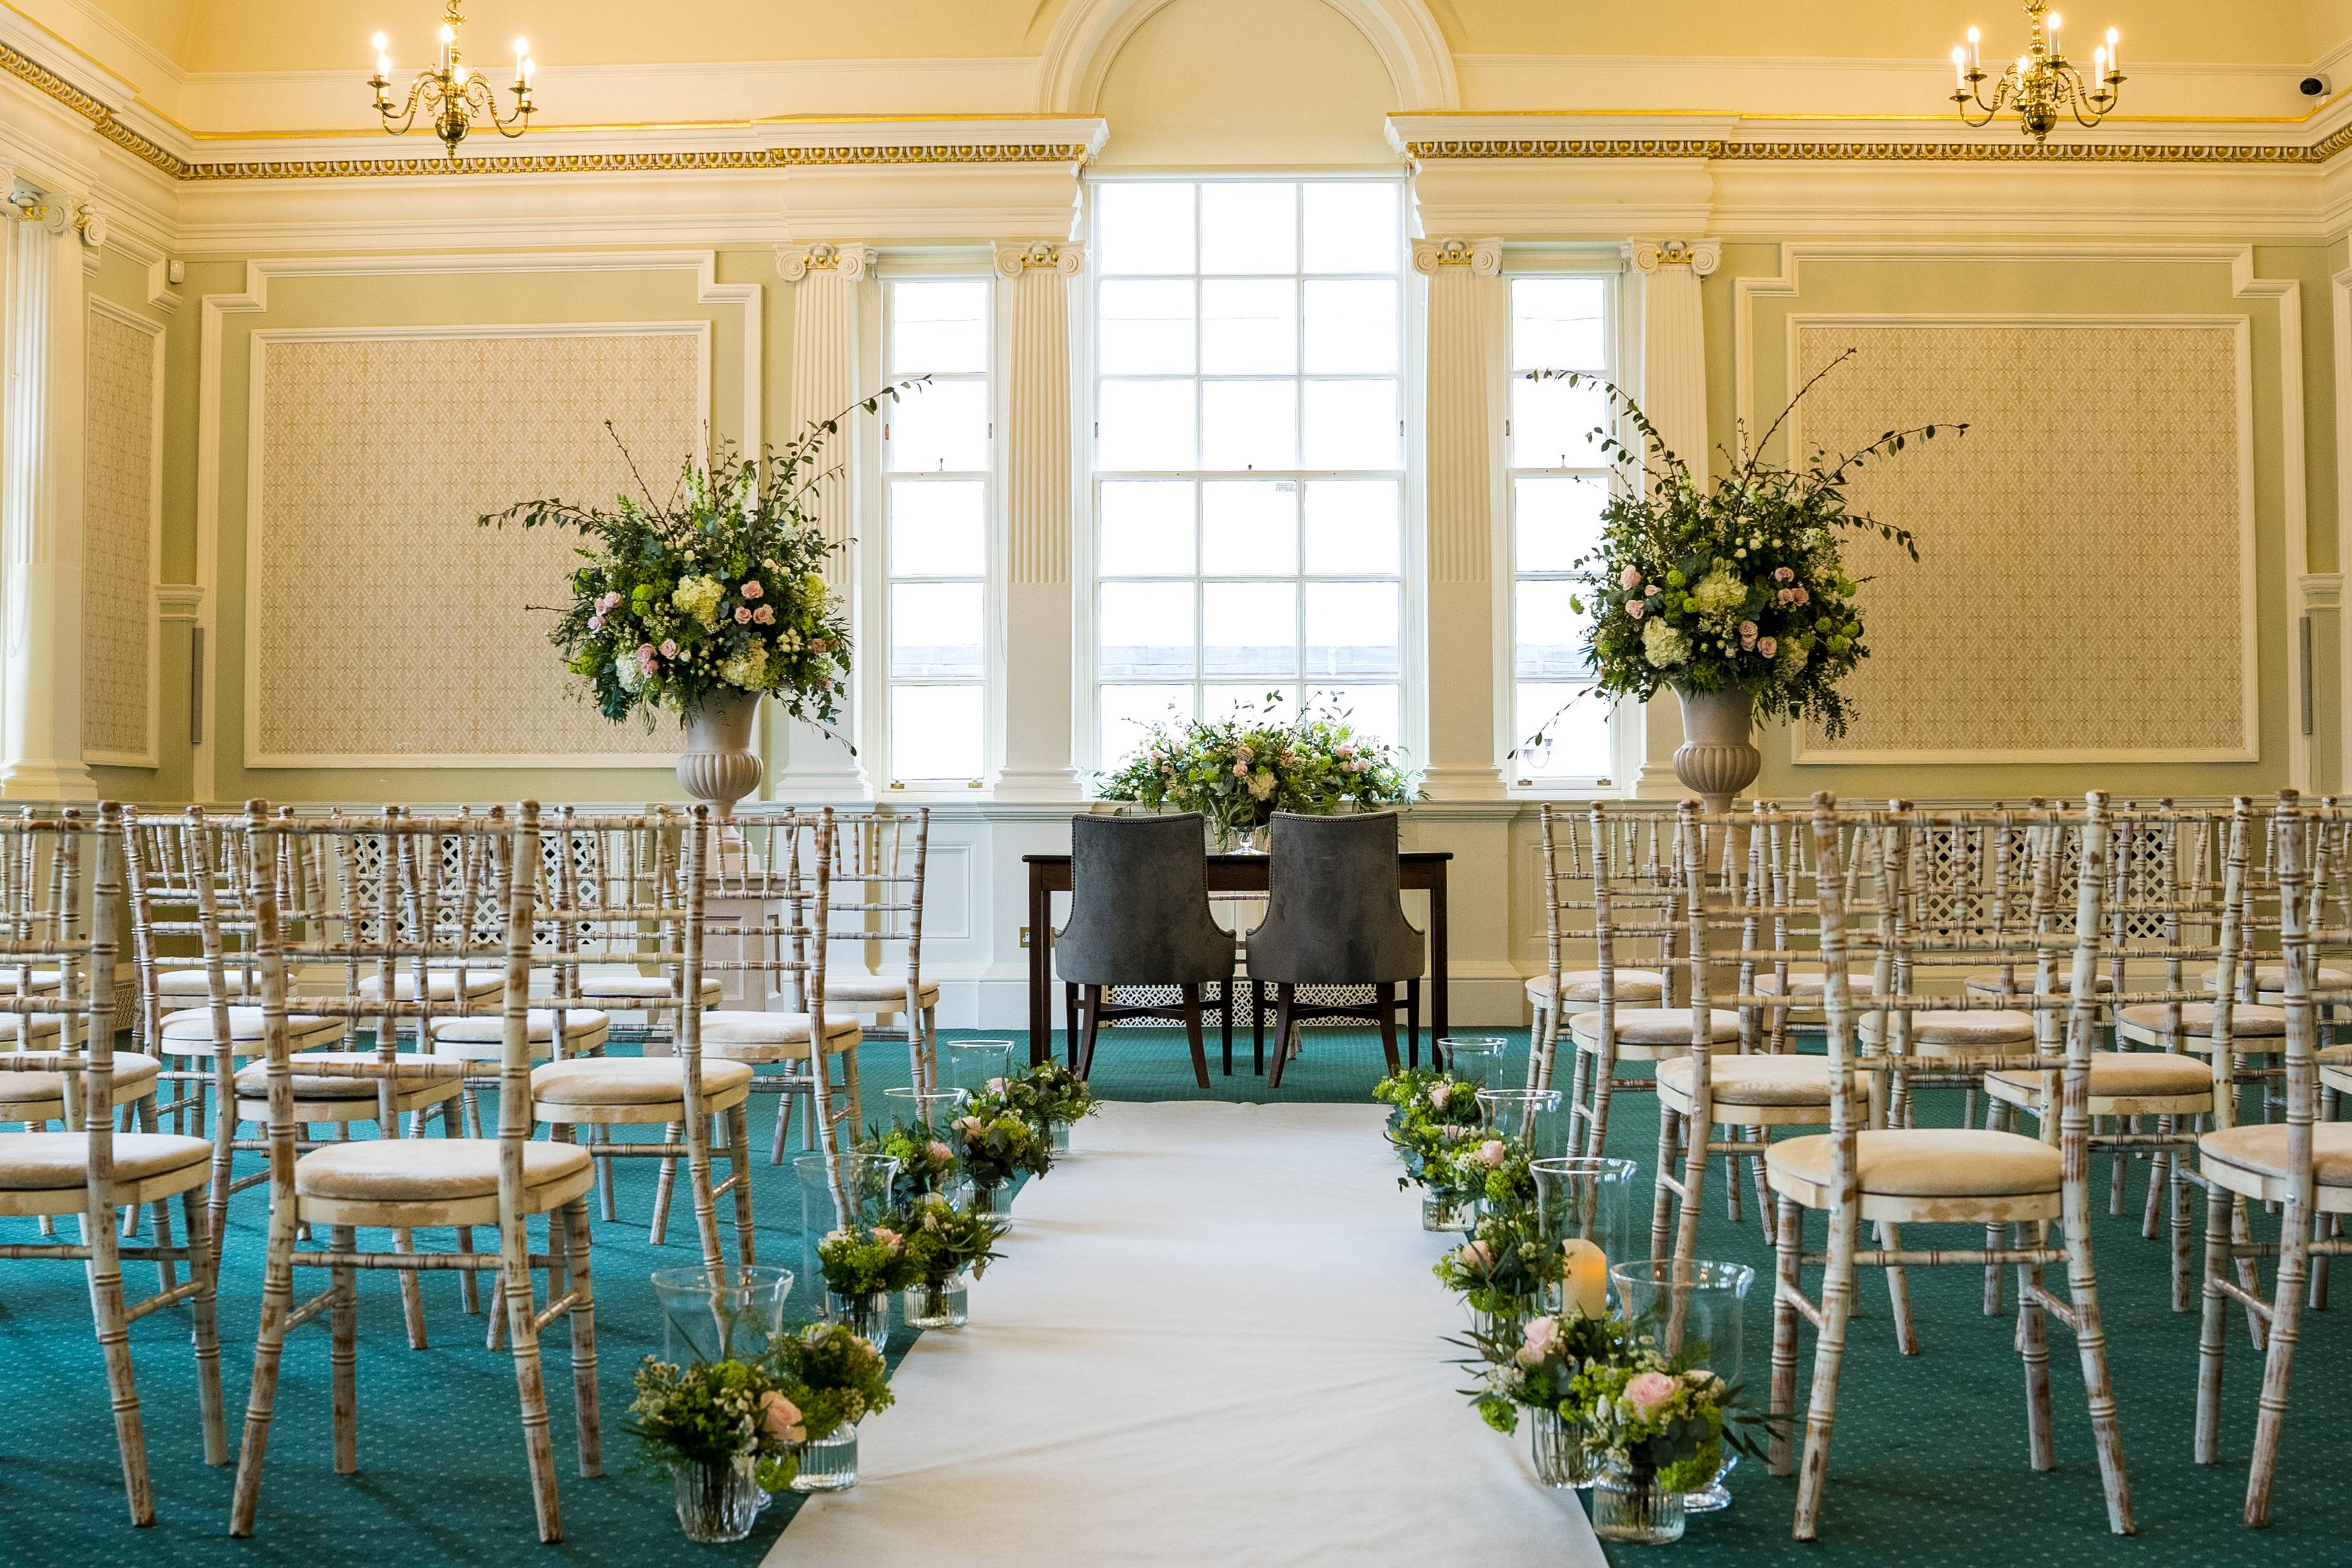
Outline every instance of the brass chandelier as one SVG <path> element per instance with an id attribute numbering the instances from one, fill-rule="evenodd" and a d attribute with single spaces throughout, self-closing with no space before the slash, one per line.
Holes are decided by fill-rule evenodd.
<path id="1" fill-rule="evenodd" d="M 396 115 L 391 93 L 392 61 L 385 35 L 375 34 L 376 68 L 368 84 L 374 91 L 374 104 L 389 134 L 405 134 L 424 110 L 452 162 L 477 118 L 485 121 L 503 137 L 521 136 L 534 110 L 530 95 L 535 65 L 524 38 L 515 40 L 514 108 L 502 115 L 498 91 L 483 75 L 464 64 L 459 41 L 462 0 L 447 0 L 439 33 L 437 63 L 416 73 L 402 110 Z"/>
<path id="2" fill-rule="evenodd" d="M 2109 27 L 2104 44 L 2095 49 L 2093 68 L 2087 79 L 2064 56 L 2060 38 L 2062 17 L 2048 14 L 2048 0 L 2023 0 L 2031 28 L 2029 48 L 2001 73 L 1988 100 L 1982 86 L 1989 79 L 1980 62 L 1979 29 L 1969 27 L 1966 44 L 1951 50 L 1958 85 L 1952 96 L 1967 125 L 1982 129 L 2006 109 L 2015 111 L 2021 129 L 2039 143 L 2069 114 L 2083 127 L 2095 127 L 2117 106 L 2123 76 L 2119 69 L 2118 32 Z"/>

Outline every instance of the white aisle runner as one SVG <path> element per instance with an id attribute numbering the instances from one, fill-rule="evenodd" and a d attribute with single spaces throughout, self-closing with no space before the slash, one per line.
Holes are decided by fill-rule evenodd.
<path id="1" fill-rule="evenodd" d="M 1457 1392 L 1466 1380 L 1441 1337 L 1465 1327 L 1462 1308 L 1429 1274 L 1441 1242 L 1419 1228 L 1415 1198 L 1398 1191 L 1379 1106 L 1112 1103 L 1076 1130 L 1083 1157 L 1020 1195 L 1005 1259 L 974 1288 L 971 1328 L 923 1335 L 897 1374 L 898 1404 L 865 1427 L 860 1487 L 806 1505 L 768 1558 L 773 1568 L 933 1562 L 967 1568 L 1161 1563 L 1228 1568 L 1300 1564 L 1422 1566 L 1438 1558 L 1601 1568 L 1605 1562 L 1578 1502 L 1533 1482 L 1524 1434 L 1509 1439 L 1486 1429 Z"/>

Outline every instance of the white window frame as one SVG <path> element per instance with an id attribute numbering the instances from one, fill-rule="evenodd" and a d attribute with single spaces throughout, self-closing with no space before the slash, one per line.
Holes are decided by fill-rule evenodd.
<path id="1" fill-rule="evenodd" d="M 1520 372 L 1513 365 L 1511 287 L 1518 279 L 1551 278 L 1600 279 L 1606 287 L 1604 342 L 1609 363 L 1600 374 L 1638 397 L 1641 379 L 1628 366 L 1639 336 L 1629 322 L 1628 264 L 1622 247 L 1507 247 L 1496 358 L 1501 383 L 1496 396 L 1502 424 L 1493 512 L 1495 560 L 1505 563 L 1495 581 L 1494 609 L 1497 636 L 1497 757 L 1509 794 L 1528 798 L 1611 798 L 1633 795 L 1643 763 L 1642 706 L 1626 699 L 1610 706 L 1607 773 L 1528 772 L 1513 753 L 1526 737 L 1518 732 L 1517 648 L 1517 480 L 1521 477 L 1596 472 L 1591 468 L 1523 468 L 1513 465 L 1511 385 Z M 1624 439 L 1632 429 L 1621 413 L 1612 420 L 1612 433 Z M 1622 468 L 1610 477 L 1612 489 L 1623 485 Z"/>
<path id="2" fill-rule="evenodd" d="M 1397 743 L 1411 766 L 1425 765 L 1428 753 L 1425 698 L 1426 577 L 1424 460 L 1425 281 L 1409 265 L 1413 226 L 1410 182 L 1398 174 L 1198 170 L 1087 176 L 1082 184 L 1082 231 L 1086 236 L 1085 302 L 1073 323 L 1073 372 L 1083 388 L 1076 450 L 1083 454 L 1079 509 L 1074 530 L 1072 755 L 1080 773 L 1097 773 L 1120 761 L 1103 748 L 1099 700 L 1099 489 L 1104 476 L 1097 463 L 1100 381 L 1096 339 L 1102 276 L 1096 225 L 1099 189 L 1108 184 L 1174 183 L 1192 185 L 1254 182 L 1299 184 L 1374 182 L 1397 188 L 1400 219 L 1397 255 L 1399 355 L 1396 373 L 1401 423 L 1399 592 L 1400 601 Z M 1190 681 L 1122 681 L 1118 684 L 1167 684 L 1171 689 L 1246 683 L 1243 678 L 1213 680 L 1202 671 L 1202 584 L 1213 581 L 1201 571 L 1198 533 L 1192 576 L 1159 579 L 1194 584 L 1194 675 Z M 1118 470 L 1113 478 L 1184 478 L 1194 483 L 1249 478 L 1254 471 L 1196 468 L 1185 470 Z M 1369 477 L 1381 470 L 1294 470 L 1255 472 L 1270 479 Z M 1286 682 L 1299 689 L 1342 684 L 1335 679 L 1313 679 L 1303 669 Z M 1292 579 L 1303 587 L 1309 580 L 1302 560 Z M 1187 379 L 1202 384 L 1197 363 Z M 1297 614 L 1304 616 L 1303 591 Z M 1201 429 L 1196 403 L 1196 441 Z"/>
<path id="3" fill-rule="evenodd" d="M 891 742 L 891 691 L 894 685 L 971 685 L 966 679 L 895 679 L 891 665 L 890 587 L 895 581 L 972 581 L 969 576 L 940 577 L 894 572 L 888 537 L 889 442 L 895 403 L 886 400 L 875 417 L 874 437 L 861 463 L 864 492 L 858 507 L 859 536 L 851 548 L 856 572 L 856 646 L 869 651 L 859 660 L 857 738 L 862 759 L 876 797 L 967 799 L 986 789 L 1002 766 L 1004 661 L 1003 595 L 1005 538 L 1002 447 L 994 428 L 1003 419 L 1004 372 L 1001 316 L 1005 304 L 987 258 L 886 257 L 878 260 L 860 307 L 861 342 L 872 347 L 858 355 L 867 385 L 893 384 L 889 290 L 897 282 L 934 279 L 969 280 L 984 285 L 986 345 L 982 371 L 936 376 L 940 380 L 983 380 L 987 385 L 986 465 L 978 473 L 951 476 L 962 479 L 978 479 L 983 486 L 982 613 L 982 749 L 977 777 L 906 779 L 897 774 Z"/>

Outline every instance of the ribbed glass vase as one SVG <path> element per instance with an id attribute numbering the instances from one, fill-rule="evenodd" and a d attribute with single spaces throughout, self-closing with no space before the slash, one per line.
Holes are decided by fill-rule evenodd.
<path id="1" fill-rule="evenodd" d="M 806 1493 L 843 1490 L 856 1486 L 858 1478 L 858 1440 L 856 1426 L 847 1423 L 823 1439 L 812 1440 L 798 1446 L 799 1470 L 792 1483 L 793 1491 Z"/>
<path id="2" fill-rule="evenodd" d="M 745 1454 L 728 1463 L 700 1462 L 678 1464 L 674 1471 L 676 1513 L 687 1540 L 699 1543 L 735 1542 L 748 1537 L 761 1508 L 769 1500 L 769 1494 L 756 1483 L 754 1458 Z"/>
<path id="3" fill-rule="evenodd" d="M 1595 1534 L 1602 1541 L 1647 1545 L 1672 1543 L 1683 1537 L 1685 1521 L 1684 1494 L 1659 1485 L 1654 1470 L 1637 1471 L 1613 1461 L 1604 1464 L 1592 1490 L 1591 1521 Z"/>
<path id="4" fill-rule="evenodd" d="M 941 1282 L 919 1284 L 904 1292 L 904 1315 L 908 1327 L 921 1330 L 955 1330 L 964 1328 L 968 1321 L 969 1282 L 966 1276 L 960 1273 Z"/>
<path id="5" fill-rule="evenodd" d="M 1594 1485 L 1595 1473 L 1581 1425 L 1567 1421 L 1555 1409 L 1535 1408 L 1528 1411 L 1533 1464 L 1538 1479 L 1549 1487 L 1583 1489 Z"/>

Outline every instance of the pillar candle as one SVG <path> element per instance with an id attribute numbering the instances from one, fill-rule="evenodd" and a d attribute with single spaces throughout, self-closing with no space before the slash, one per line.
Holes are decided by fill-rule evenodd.
<path id="1" fill-rule="evenodd" d="M 1608 1262 L 1601 1247 L 1588 1239 L 1571 1237 L 1563 1245 L 1565 1266 L 1563 1294 L 1566 1306 L 1580 1317 L 1598 1319 L 1607 1315 Z"/>

